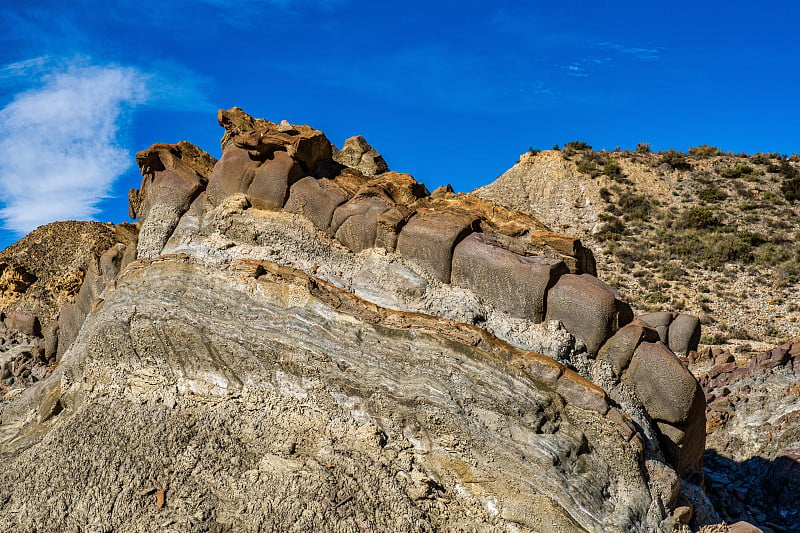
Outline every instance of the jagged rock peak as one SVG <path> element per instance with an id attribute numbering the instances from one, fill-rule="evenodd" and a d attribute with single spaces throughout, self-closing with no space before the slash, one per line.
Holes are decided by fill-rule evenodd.
<path id="1" fill-rule="evenodd" d="M 338 162 L 348 167 L 357 169 L 367 176 L 373 176 L 388 171 L 388 166 L 380 153 L 371 146 L 367 142 L 363 136 L 357 135 L 346 140 L 342 149 L 334 151 L 334 159 Z"/>

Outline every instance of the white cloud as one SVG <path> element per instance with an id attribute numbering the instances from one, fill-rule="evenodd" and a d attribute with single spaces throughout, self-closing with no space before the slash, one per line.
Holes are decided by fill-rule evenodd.
<path id="1" fill-rule="evenodd" d="M 49 73 L 40 79 L 38 87 L 18 94 L 0 113 L 0 200 L 4 206 L 0 211 L 0 218 L 6 228 L 21 233 L 27 232 L 42 224 L 56 220 L 73 219 L 88 219 L 97 213 L 96 204 L 107 195 L 115 179 L 125 172 L 133 162 L 132 156 L 119 141 L 120 130 L 126 127 L 130 116 L 128 112 L 133 106 L 144 103 L 147 97 L 143 74 L 136 69 L 112 65 L 108 66 L 75 66 Z M 41 67 L 34 59 L 32 63 L 18 66 Z"/>

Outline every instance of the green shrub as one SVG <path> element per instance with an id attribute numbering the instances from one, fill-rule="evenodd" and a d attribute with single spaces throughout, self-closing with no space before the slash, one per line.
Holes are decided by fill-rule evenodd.
<path id="1" fill-rule="evenodd" d="M 711 209 L 703 207 L 693 207 L 684 211 L 675 222 L 676 229 L 699 229 L 716 227 L 722 224 L 718 218 Z"/>
<path id="2" fill-rule="evenodd" d="M 602 187 L 599 191 L 599 195 L 603 201 L 607 203 L 610 202 L 611 197 L 611 193 L 608 188 Z"/>
<path id="3" fill-rule="evenodd" d="M 679 170 L 687 170 L 691 169 L 691 165 L 687 160 L 685 156 L 682 152 L 677 151 L 673 148 L 672 148 L 664 153 L 663 152 L 656 165 L 667 164 L 674 169 Z"/>
<path id="4" fill-rule="evenodd" d="M 651 214 L 653 207 L 653 202 L 648 197 L 629 192 L 626 192 L 621 194 L 617 203 L 626 220 L 644 220 Z"/>
<path id="5" fill-rule="evenodd" d="M 602 174 L 607 176 L 613 179 L 618 180 L 625 177 L 623 173 L 622 168 L 618 162 L 614 159 L 609 156 L 605 160 L 603 169 Z"/>
<path id="6" fill-rule="evenodd" d="M 650 143 L 648 142 L 642 142 L 637 144 L 636 148 L 636 152 L 639 153 L 649 153 L 651 149 L 650 147 Z"/>
<path id="7" fill-rule="evenodd" d="M 689 148 L 688 153 L 691 156 L 699 158 L 704 158 L 721 155 L 722 152 L 715 146 L 706 145 L 701 145 Z"/>
<path id="8" fill-rule="evenodd" d="M 592 161 L 588 159 L 582 159 L 577 162 L 576 168 L 580 173 L 588 175 L 593 178 L 597 177 L 601 172 L 597 165 Z"/>
<path id="9" fill-rule="evenodd" d="M 749 158 L 753 164 L 770 165 L 772 164 L 770 156 L 774 154 L 756 153 Z"/>
<path id="10" fill-rule="evenodd" d="M 572 141 L 565 144 L 565 149 L 569 149 L 577 151 L 592 151 L 592 146 L 587 143 L 583 141 Z"/>
<path id="11" fill-rule="evenodd" d="M 718 187 L 712 185 L 707 187 L 706 187 L 698 192 L 697 197 L 699 200 L 705 203 L 716 203 L 721 201 L 727 198 L 727 193 Z"/>
<path id="12" fill-rule="evenodd" d="M 718 172 L 723 178 L 732 179 L 752 177 L 758 174 L 752 166 L 742 163 L 737 163 L 736 165 L 719 170 Z"/>

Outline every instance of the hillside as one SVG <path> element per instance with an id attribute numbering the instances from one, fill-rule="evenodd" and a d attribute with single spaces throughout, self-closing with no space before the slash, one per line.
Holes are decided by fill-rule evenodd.
<path id="1" fill-rule="evenodd" d="M 800 233 L 800 162 L 774 154 L 740 155 L 724 154 L 711 147 L 697 147 L 688 155 L 675 152 L 595 152 L 579 143 L 572 143 L 563 149 L 522 154 L 519 162 L 492 183 L 475 191 L 476 195 L 531 214 L 557 230 L 575 234 L 593 251 L 600 271 L 640 312 L 681 309 L 700 317 L 704 327 L 704 344 L 721 344 L 731 340 L 740 345 L 740 350 L 793 339 L 800 335 L 800 298 L 796 295 L 800 273 L 800 252 L 796 244 Z"/>

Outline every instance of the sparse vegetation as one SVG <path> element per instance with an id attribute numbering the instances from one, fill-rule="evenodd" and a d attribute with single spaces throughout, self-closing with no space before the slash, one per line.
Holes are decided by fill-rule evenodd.
<path id="1" fill-rule="evenodd" d="M 724 178 L 731 179 L 748 178 L 756 175 L 759 173 L 751 166 L 744 163 L 738 163 L 733 166 L 724 168 L 719 170 L 719 174 Z"/>
<path id="2" fill-rule="evenodd" d="M 693 207 L 684 211 L 676 221 L 675 226 L 679 229 L 699 229 L 716 227 L 722 224 L 719 219 L 712 210 L 704 207 Z"/>
<path id="3" fill-rule="evenodd" d="M 651 151 L 650 144 L 649 142 L 642 142 L 637 144 L 636 148 L 636 152 L 639 153 L 648 153 Z"/>
<path id="4" fill-rule="evenodd" d="M 691 156 L 698 158 L 705 158 L 722 155 L 722 153 L 716 146 L 712 146 L 705 144 L 689 148 L 688 153 Z"/>
<path id="5" fill-rule="evenodd" d="M 714 204 L 722 201 L 726 199 L 728 195 L 723 190 L 716 186 L 712 185 L 702 189 L 698 192 L 697 197 L 701 202 Z"/>
<path id="6" fill-rule="evenodd" d="M 657 163 L 657 166 L 665 164 L 676 170 L 687 170 L 691 169 L 691 165 L 688 161 L 683 153 L 671 148 L 670 150 L 663 152 Z"/>

